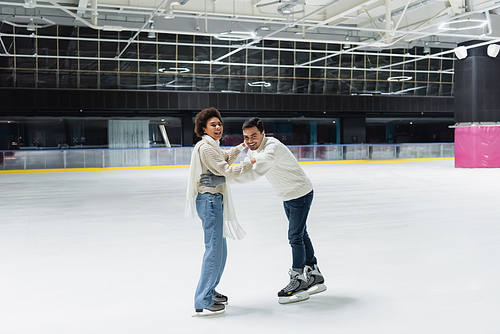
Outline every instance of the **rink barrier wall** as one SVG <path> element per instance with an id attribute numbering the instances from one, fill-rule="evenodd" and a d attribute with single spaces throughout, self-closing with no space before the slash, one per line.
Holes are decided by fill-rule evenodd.
<path id="1" fill-rule="evenodd" d="M 192 147 L 178 147 L 174 148 L 111 149 L 88 149 L 32 150 L 0 151 L 0 173 L 21 173 L 28 172 L 32 173 L 78 171 L 93 171 L 145 169 L 189 168 Z M 424 144 L 405 144 L 387 145 L 383 144 L 337 145 L 322 145 L 288 146 L 297 159 L 302 164 L 368 163 L 397 163 L 413 161 L 453 159 L 454 153 L 454 143 L 426 143 Z M 235 163 L 240 162 L 246 156 L 246 152 L 242 152 Z"/>
<path id="2" fill-rule="evenodd" d="M 131 170 L 173 169 L 184 168 L 188 169 L 191 165 L 180 165 L 176 166 L 148 166 L 126 167 L 89 168 L 81 168 L 59 169 L 39 169 L 17 170 L 0 170 L 0 174 L 12 174 L 35 173 L 73 172 L 90 172 L 88 171 L 97 172 L 108 171 Z M 415 161 L 433 161 L 454 160 L 454 158 L 421 158 L 417 159 L 408 159 L 386 160 L 381 160 L 377 161 L 373 160 L 354 160 L 332 161 L 299 162 L 300 165 L 327 164 L 353 164 L 357 163 L 374 164 L 386 164 L 403 163 Z"/>

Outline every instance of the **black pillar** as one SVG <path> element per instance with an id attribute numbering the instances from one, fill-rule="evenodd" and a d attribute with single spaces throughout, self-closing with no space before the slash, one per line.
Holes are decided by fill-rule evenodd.
<path id="1" fill-rule="evenodd" d="M 193 145 L 193 141 L 194 125 L 193 118 L 191 114 L 191 112 L 186 112 L 181 118 L 182 129 L 182 133 L 181 140 L 182 138 L 181 146 L 186 147 L 194 146 Z"/>
<path id="2" fill-rule="evenodd" d="M 455 122 L 491 122 L 500 121 L 500 56 L 493 58 L 487 55 L 487 46 L 482 47 L 467 49 L 468 56 L 464 59 L 455 61 L 455 83 L 454 88 Z M 477 41 L 472 44 L 478 43 Z"/>
<path id="3" fill-rule="evenodd" d="M 342 131 L 342 144 L 357 144 L 366 142 L 366 120 L 363 116 L 358 118 L 343 118 L 341 123 Z"/>

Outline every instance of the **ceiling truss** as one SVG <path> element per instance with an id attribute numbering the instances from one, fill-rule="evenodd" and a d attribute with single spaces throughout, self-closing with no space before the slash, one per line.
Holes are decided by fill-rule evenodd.
<path id="1" fill-rule="evenodd" d="M 500 19 L 498 13 L 500 5 L 497 1 L 465 0 L 295 0 L 75 0 L 58 1 L 15 0 L 11 1 L 0 1 L 0 18 L 3 24 L 26 28 L 34 24 L 36 29 L 16 30 L 12 33 L 0 33 L 1 51 L 0 56 L 10 57 L 2 38 L 12 37 L 45 39 L 64 38 L 45 35 L 46 22 L 60 26 L 78 26 L 103 31 L 131 32 L 129 40 L 118 39 L 108 41 L 117 43 L 121 52 L 112 58 L 98 57 L 102 60 L 115 60 L 138 61 L 126 58 L 126 50 L 133 45 L 150 43 L 157 44 L 183 45 L 176 42 L 169 43 L 137 38 L 142 34 L 176 34 L 206 36 L 228 41 L 231 50 L 211 60 L 211 64 L 227 63 L 231 56 L 251 48 L 273 48 L 258 46 L 261 41 L 268 40 L 336 44 L 342 45 L 341 51 L 325 51 L 324 56 L 291 65 L 272 65 L 268 66 L 323 69 L 338 69 L 324 65 L 326 60 L 346 54 L 356 55 L 389 54 L 390 49 L 410 50 L 418 45 L 420 54 L 410 53 L 390 64 L 374 67 L 373 71 L 390 71 L 405 65 L 431 59 L 449 59 L 453 57 L 453 50 L 460 43 L 473 40 L 478 42 L 466 48 L 471 48 L 500 42 Z M 17 57 L 42 57 L 53 58 L 58 56 L 18 54 Z M 452 71 L 427 70 L 423 72 L 450 75 Z M 356 71 L 361 69 L 345 65 L 342 69 Z M 204 63 L 193 58 L 184 63 Z M 248 66 L 253 64 L 231 63 L 236 66 Z M 167 64 L 178 61 L 161 60 Z M 422 70 L 415 69 L 407 71 L 417 73 Z M 266 63 L 253 65 L 267 67 Z M 302 52 L 299 48 L 293 52 Z"/>

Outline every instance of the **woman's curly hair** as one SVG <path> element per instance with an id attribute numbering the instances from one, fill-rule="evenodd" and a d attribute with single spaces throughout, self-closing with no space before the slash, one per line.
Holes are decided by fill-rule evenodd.
<path id="1" fill-rule="evenodd" d="M 204 129 L 207 125 L 207 121 L 211 118 L 216 117 L 223 123 L 222 118 L 219 111 L 216 108 L 213 107 L 204 109 L 196 115 L 195 122 L 195 127 L 194 131 L 198 137 L 202 137 L 205 134 Z"/>

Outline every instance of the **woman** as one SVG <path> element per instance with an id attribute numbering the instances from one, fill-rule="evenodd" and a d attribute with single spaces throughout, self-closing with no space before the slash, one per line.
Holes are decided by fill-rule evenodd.
<path id="1" fill-rule="evenodd" d="M 207 108 L 198 113 L 195 120 L 195 134 L 203 139 L 195 145 L 193 150 L 190 167 L 190 176 L 188 184 L 186 207 L 186 217 L 195 217 L 194 208 L 201 220 L 204 232 L 205 250 L 202 266 L 201 275 L 195 294 L 195 302 L 196 316 L 214 315 L 224 313 L 228 298 L 215 290 L 220 280 L 225 266 L 227 255 L 226 237 L 240 239 L 246 234 L 237 222 L 232 202 L 229 186 L 225 184 L 225 179 L 221 177 L 222 183 L 214 187 L 203 186 L 200 182 L 200 174 L 212 173 L 230 179 L 235 178 L 250 171 L 255 160 L 251 161 L 247 158 L 237 166 L 230 166 L 244 148 L 243 143 L 224 152 L 219 146 L 223 131 L 222 118 L 217 108 Z"/>

